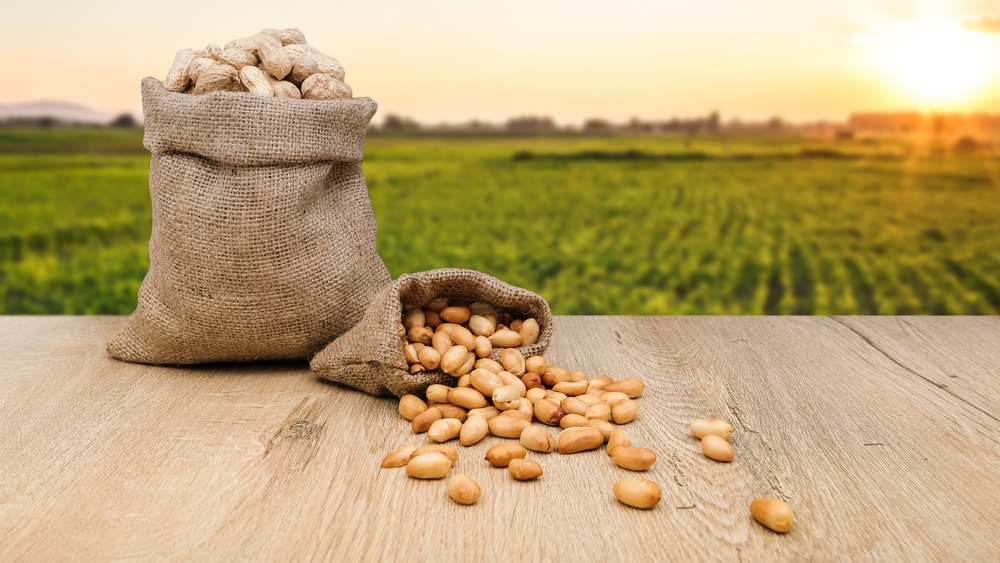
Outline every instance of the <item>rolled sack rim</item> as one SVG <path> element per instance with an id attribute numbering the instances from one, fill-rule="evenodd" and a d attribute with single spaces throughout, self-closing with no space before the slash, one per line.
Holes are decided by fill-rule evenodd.
<path id="1" fill-rule="evenodd" d="M 365 135 L 369 124 L 377 109 L 377 103 L 371 98 L 359 97 L 342 100 L 316 100 L 260 97 L 244 92 L 218 91 L 197 95 L 167 91 L 160 80 L 148 76 L 141 83 L 143 101 L 144 131 L 143 144 L 151 153 L 180 152 L 194 154 L 224 163 L 238 165 L 267 165 L 296 164 L 322 161 L 359 162 L 363 160 Z"/>

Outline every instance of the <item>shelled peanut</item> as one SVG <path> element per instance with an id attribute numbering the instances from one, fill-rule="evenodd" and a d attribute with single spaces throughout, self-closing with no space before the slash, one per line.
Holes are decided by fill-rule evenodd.
<path id="1" fill-rule="evenodd" d="M 308 44 L 302 32 L 294 28 L 282 29 L 265 29 L 252 36 L 232 41 L 221 48 L 214 44 L 198 50 L 187 48 L 178 52 L 163 84 L 168 91 L 200 95 L 215 91 L 247 92 L 255 96 L 303 99 L 347 99 L 353 96 L 352 88 L 344 82 L 344 69 L 338 61 Z"/>
<path id="2" fill-rule="evenodd" d="M 479 486 L 474 480 L 463 474 L 458 474 L 450 478 L 447 484 L 447 490 L 450 497 L 456 502 L 460 504 L 474 504 L 480 498 L 481 490 Z"/>
<path id="3" fill-rule="evenodd" d="M 754 519 L 764 526 L 778 533 L 786 533 L 791 529 L 794 519 L 792 510 L 789 504 L 783 500 L 775 498 L 757 498 L 750 503 L 750 510 Z"/>
<path id="4" fill-rule="evenodd" d="M 490 357 L 495 349 L 502 349 L 512 359 L 503 366 L 513 376 L 520 379 L 527 372 L 523 357 L 510 356 L 508 349 L 536 344 L 541 328 L 535 318 L 519 319 L 486 303 L 445 298 L 441 297 L 419 306 L 411 304 L 405 305 L 401 321 L 397 328 L 404 350 L 404 354 L 411 373 L 439 369 L 449 375 L 460 377 L 472 372 L 478 360 Z M 529 383 L 522 380 L 524 387 Z"/>

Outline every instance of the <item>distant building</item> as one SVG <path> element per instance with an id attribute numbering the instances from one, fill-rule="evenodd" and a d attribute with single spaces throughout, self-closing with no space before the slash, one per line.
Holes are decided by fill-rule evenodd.
<path id="1" fill-rule="evenodd" d="M 924 119 L 923 113 L 915 112 L 866 112 L 850 114 L 848 125 L 851 129 L 857 132 L 890 133 L 912 133 L 920 130 Z"/>
<path id="2" fill-rule="evenodd" d="M 905 135 L 921 133 L 939 135 L 988 135 L 1000 132 L 1000 114 L 974 113 L 970 114 L 954 113 L 889 112 L 866 112 L 851 114 L 847 125 L 854 131 L 861 133 L 901 134 Z"/>

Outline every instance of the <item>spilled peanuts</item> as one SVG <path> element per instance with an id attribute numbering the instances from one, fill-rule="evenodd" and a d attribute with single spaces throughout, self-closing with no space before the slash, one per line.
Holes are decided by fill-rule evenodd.
<path id="1" fill-rule="evenodd" d="M 429 440 L 443 442 L 457 438 L 463 447 L 472 447 L 490 435 L 519 442 L 494 444 L 484 453 L 487 463 L 506 469 L 513 480 L 524 481 L 540 478 L 544 471 L 539 461 L 528 457 L 555 451 L 565 455 L 589 451 L 606 444 L 606 453 L 619 470 L 638 472 L 649 470 L 657 461 L 657 452 L 633 444 L 629 434 L 622 426 L 636 420 L 645 386 L 641 379 L 633 377 L 617 381 L 607 375 L 590 378 L 586 373 L 553 365 L 540 355 L 526 357 L 515 347 L 534 343 L 539 329 L 534 319 L 512 319 L 486 303 L 452 304 L 440 297 L 420 307 L 407 308 L 397 329 L 405 357 L 411 368 L 432 369 L 437 360 L 439 369 L 457 378 L 453 387 L 436 383 L 425 388 L 424 398 L 411 393 L 400 398 L 398 408 L 401 417 L 409 421 L 415 433 L 427 432 Z M 445 477 L 460 456 L 456 449 L 439 443 L 422 446 L 404 446 L 385 456 L 381 468 L 405 467 L 406 475 L 419 479 L 439 479 Z M 718 462 L 731 462 L 735 455 L 728 439 L 736 429 L 722 419 L 697 419 L 689 423 L 691 433 L 700 440 L 703 455 Z M 652 509 L 662 500 L 659 485 L 650 479 L 621 478 L 612 485 L 613 496 L 624 505 L 640 509 Z M 793 514 L 787 503 L 779 499 L 759 498 L 749 504 L 753 519 L 775 532 L 784 533 L 792 527 Z M 455 474 L 446 483 L 447 494 L 458 504 L 476 504 L 482 495 L 479 485 L 469 475 Z M 562 427 L 556 436 L 545 426 Z M 492 349 L 476 349 L 485 341 Z M 597 459 L 582 457 L 582 464 Z"/>

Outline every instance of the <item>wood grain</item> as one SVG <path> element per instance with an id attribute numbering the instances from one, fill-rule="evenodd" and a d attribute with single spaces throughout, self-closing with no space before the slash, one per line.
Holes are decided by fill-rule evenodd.
<path id="1" fill-rule="evenodd" d="M 603 450 L 570 455 L 532 454 L 546 472 L 535 482 L 515 482 L 482 459 L 495 437 L 461 450 L 457 470 L 480 482 L 484 495 L 476 506 L 459 506 L 448 499 L 443 482 L 407 479 L 402 469 L 378 469 L 383 455 L 401 445 L 427 443 L 398 416 L 395 402 L 318 381 L 302 362 L 173 368 L 132 365 L 108 359 L 102 345 L 122 323 L 114 317 L 0 317 L 0 560 L 249 560 L 591 560 L 603 558 L 642 560 L 998 560 L 1000 548 L 992 533 L 1000 512 L 1000 318 L 721 317 L 558 317 L 548 363 L 618 379 L 635 375 L 647 381 L 638 419 L 626 426 L 635 444 L 655 450 L 660 459 L 644 476 L 660 483 L 664 499 L 653 511 L 632 510 L 613 499 L 611 484 L 633 474 L 614 465 Z M 686 427 L 693 418 L 722 417 L 734 423 L 735 462 L 725 465 L 706 459 Z M 757 496 L 784 497 L 795 510 L 796 525 L 787 535 L 774 534 L 753 522 L 747 506 Z"/>

